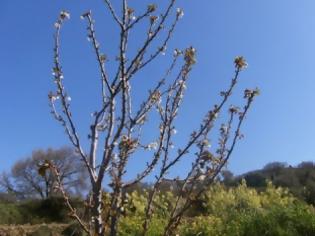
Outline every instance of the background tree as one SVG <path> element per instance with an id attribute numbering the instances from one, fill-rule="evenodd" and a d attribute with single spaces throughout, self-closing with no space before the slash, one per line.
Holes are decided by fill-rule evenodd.
<path id="1" fill-rule="evenodd" d="M 12 168 L 9 174 L 3 172 L 0 183 L 1 185 L 8 193 L 14 194 L 18 199 L 37 198 L 39 197 L 43 199 L 48 198 L 54 194 L 53 188 L 56 183 L 56 180 L 53 174 L 49 172 L 38 173 L 42 170 L 38 170 L 38 166 L 48 160 L 54 163 L 60 172 L 60 177 L 64 183 L 65 189 L 69 194 L 80 194 L 87 186 L 85 169 L 80 160 L 74 153 L 73 149 L 66 147 L 55 150 L 51 149 L 34 151 L 31 156 L 16 162 Z"/>
<path id="2" fill-rule="evenodd" d="M 265 170 L 269 170 L 280 171 L 280 170 L 285 168 L 288 167 L 288 164 L 283 162 L 272 162 L 267 164 L 266 164 L 263 169 Z"/>
<path id="3" fill-rule="evenodd" d="M 123 214 L 124 205 L 128 202 L 128 196 L 124 190 L 142 181 L 149 176 L 155 176 L 153 185 L 148 195 L 143 222 L 143 235 L 147 235 L 156 206 L 155 202 L 162 181 L 167 178 L 173 168 L 177 166 L 180 161 L 189 157 L 193 158 L 192 164 L 185 177 L 178 184 L 179 194 L 175 200 L 166 224 L 163 235 L 173 235 L 181 221 L 183 215 L 196 199 L 200 197 L 204 191 L 206 186 L 212 183 L 230 157 L 236 143 L 241 137 L 240 128 L 258 90 L 246 89 L 244 93 L 245 104 L 242 109 L 232 105 L 227 109 L 228 113 L 227 121 L 221 125 L 217 148 L 211 153 L 210 148 L 209 134 L 215 128 L 215 122 L 227 103 L 238 81 L 240 72 L 248 65 L 243 57 L 237 57 L 234 62 L 235 72 L 228 89 L 221 92 L 221 101 L 209 109 L 199 127 L 193 131 L 185 144 L 177 150 L 173 151 L 174 143 L 173 137 L 176 132 L 176 118 L 183 99 L 189 75 L 196 61 L 196 51 L 194 47 L 189 47 L 183 50 L 174 48 L 174 55 L 164 77 L 156 79 L 156 85 L 149 90 L 147 98 L 139 105 L 132 103 L 132 86 L 144 67 L 148 66 L 160 55 L 165 53 L 169 42 L 178 22 L 184 15 L 183 10 L 179 8 L 175 9 L 175 0 L 169 0 L 165 10 L 158 11 L 157 5 L 149 4 L 143 13 L 139 13 L 129 5 L 129 0 L 120 0 L 122 11 L 118 12 L 109 0 L 104 1 L 119 31 L 119 47 L 117 55 L 105 55 L 101 50 L 100 44 L 96 37 L 95 26 L 91 11 L 85 13 L 80 17 L 86 20 L 87 24 L 88 37 L 95 55 L 100 74 L 101 81 L 100 85 L 101 105 L 99 109 L 93 113 L 94 120 L 90 126 L 90 132 L 88 136 L 90 144 L 89 150 L 85 150 L 82 145 L 74 115 L 71 111 L 71 104 L 72 100 L 64 86 L 64 75 L 60 60 L 60 33 L 65 21 L 70 18 L 70 14 L 65 11 L 61 12 L 55 26 L 56 30 L 55 37 L 53 74 L 56 90 L 48 95 L 53 116 L 64 128 L 71 142 L 84 163 L 90 177 L 92 197 L 89 205 L 91 218 L 89 222 L 84 222 L 78 215 L 75 208 L 71 204 L 64 189 L 60 171 L 53 162 L 47 161 L 41 166 L 41 170 L 49 169 L 55 174 L 60 190 L 71 213 L 85 231 L 91 235 L 117 235 L 119 221 Z M 148 30 L 140 32 L 144 39 L 135 54 L 127 49 L 131 31 L 136 32 L 135 27 L 141 23 Z M 152 158 L 145 158 L 142 172 L 135 173 L 134 178 L 126 180 L 125 175 L 130 159 L 136 155 L 140 164 L 145 152 Z M 115 58 L 117 62 L 117 70 L 113 73 L 108 73 L 107 59 Z M 143 132 L 151 132 L 155 124 L 157 128 L 156 137 L 152 140 L 145 139 Z M 104 179 L 109 182 L 110 194 L 102 194 Z M 146 125 L 153 112 L 158 119 L 151 120 L 150 128 Z M 194 191 L 197 185 L 202 187 Z"/>
<path id="4" fill-rule="evenodd" d="M 229 185 L 233 183 L 234 181 L 234 175 L 231 171 L 227 170 L 223 170 L 221 173 L 222 178 L 222 182 L 226 185 L 228 186 Z"/>

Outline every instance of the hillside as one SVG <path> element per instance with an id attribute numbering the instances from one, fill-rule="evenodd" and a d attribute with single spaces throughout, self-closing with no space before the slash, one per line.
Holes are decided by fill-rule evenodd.
<path id="1" fill-rule="evenodd" d="M 295 196 L 305 201 L 310 204 L 315 205 L 315 162 L 303 162 L 295 166 L 288 165 L 285 163 L 277 162 L 273 162 L 268 164 L 263 168 L 259 170 L 251 171 L 242 175 L 234 177 L 230 175 L 226 175 L 223 181 L 226 185 L 230 186 L 234 186 L 238 184 L 242 179 L 246 179 L 247 186 L 255 188 L 259 190 L 265 189 L 267 184 L 267 180 L 270 180 L 275 186 L 288 188 L 291 193 Z"/>

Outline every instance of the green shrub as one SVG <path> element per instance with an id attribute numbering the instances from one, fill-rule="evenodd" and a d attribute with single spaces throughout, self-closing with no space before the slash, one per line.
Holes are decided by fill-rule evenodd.
<path id="1" fill-rule="evenodd" d="M 199 216 L 189 219 L 185 219 L 179 229 L 179 235 L 188 236 L 194 236 L 198 235 L 199 236 L 218 235 L 222 232 L 223 226 L 221 219 L 213 216 Z"/>
<path id="2" fill-rule="evenodd" d="M 8 203 L 0 202 L 0 224 L 30 224 L 53 223 L 51 222 L 60 223 L 65 223 L 70 222 L 68 215 L 68 210 L 65 206 L 62 198 L 50 198 L 43 200 L 35 199 L 26 201 L 19 203 Z M 73 200 L 73 205 L 81 210 L 83 205 L 81 200 Z"/>
<path id="3" fill-rule="evenodd" d="M 68 216 L 68 209 L 65 207 L 63 198 L 50 198 L 43 200 L 30 200 L 19 204 L 19 208 L 21 213 L 22 213 L 26 223 L 36 224 L 45 223 L 53 223 L 51 222 L 62 223 L 69 222 L 70 220 Z M 72 200 L 74 206 L 78 207 L 82 207 L 82 203 L 78 200 Z"/>
<path id="4" fill-rule="evenodd" d="M 0 224 L 20 224 L 24 223 L 24 219 L 22 214 L 21 213 L 19 208 L 16 204 L 12 203 L 0 203 Z"/>

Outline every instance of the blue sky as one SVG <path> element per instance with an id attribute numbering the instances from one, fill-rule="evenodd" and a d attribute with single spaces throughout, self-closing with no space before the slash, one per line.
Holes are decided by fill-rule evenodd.
<path id="1" fill-rule="evenodd" d="M 229 169 L 237 173 L 259 168 L 272 161 L 282 161 L 291 164 L 296 164 L 304 160 L 314 160 L 315 154 L 315 105 L 315 66 L 315 2 L 311 0 L 266 0 L 262 1 L 242 0 L 235 1 L 227 0 L 197 0 L 191 1 L 178 0 L 177 7 L 183 7 L 185 14 L 169 47 L 171 55 L 173 48 L 193 45 L 198 50 L 198 62 L 192 74 L 178 123 L 178 143 L 184 142 L 190 131 L 197 127 L 206 111 L 219 100 L 218 93 L 227 86 L 233 74 L 233 58 L 238 55 L 245 56 L 249 64 L 248 69 L 242 73 L 240 82 L 231 102 L 239 104 L 243 89 L 259 86 L 261 92 L 247 118 L 243 131 L 246 138 L 239 143 L 229 164 Z M 49 1 L 31 0 L 27 1 L 9 0 L 0 0 L 0 65 L 1 72 L 0 115 L 0 171 L 9 169 L 15 161 L 28 155 L 36 148 L 58 147 L 69 144 L 62 129 L 50 115 L 47 98 L 47 94 L 53 87 L 51 72 L 54 22 L 60 10 L 67 9 L 71 14 L 71 20 L 63 27 L 62 44 L 62 60 L 65 73 L 66 86 L 71 94 L 75 118 L 80 128 L 81 136 L 85 138 L 88 131 L 88 124 L 91 119 L 90 114 L 96 106 L 96 85 L 98 81 L 97 69 L 91 47 L 86 39 L 85 24 L 78 17 L 87 10 L 91 8 L 96 20 L 96 26 L 102 49 L 113 56 L 116 48 L 117 30 L 108 16 L 105 6 L 101 0 L 59 0 Z M 166 56 L 157 61 L 155 66 L 144 72 L 141 79 L 157 74 L 165 69 L 165 61 L 170 58 Z M 150 0 L 130 0 L 130 4 L 136 9 L 143 9 Z M 142 98 L 146 83 L 138 83 L 136 100 Z M 130 45 L 130 50 L 135 50 L 139 36 L 135 35 Z M 175 171 L 179 174 L 183 170 L 179 168 Z"/>

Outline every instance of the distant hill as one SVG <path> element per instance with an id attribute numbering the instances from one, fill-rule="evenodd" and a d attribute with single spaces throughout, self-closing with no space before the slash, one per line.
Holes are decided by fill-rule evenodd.
<path id="1" fill-rule="evenodd" d="M 239 176 L 233 177 L 233 175 L 229 174 L 225 176 L 223 174 L 223 182 L 228 186 L 233 186 L 238 185 L 242 179 L 245 179 L 248 187 L 253 187 L 259 190 L 263 190 L 266 186 L 267 180 L 270 180 L 275 186 L 288 188 L 292 194 L 310 204 L 315 205 L 315 162 L 302 162 L 296 166 L 292 166 L 285 163 L 279 162 L 273 162 L 268 164 L 262 169 L 248 172 Z"/>
<path id="2" fill-rule="evenodd" d="M 247 186 L 257 189 L 259 191 L 264 191 L 267 186 L 267 182 L 270 181 L 277 187 L 281 187 L 288 188 L 293 195 L 309 204 L 315 205 L 315 162 L 302 162 L 296 166 L 292 166 L 282 162 L 271 162 L 261 169 L 248 172 L 242 175 L 234 176 L 233 173 L 227 170 L 223 171 L 217 181 L 221 182 L 228 187 L 236 187 L 245 179 Z M 162 192 L 171 191 L 177 195 L 179 188 L 183 181 L 179 179 L 164 179 L 161 183 L 160 189 Z M 153 187 L 148 183 L 139 183 L 125 190 L 129 192 L 135 191 L 142 192 L 145 190 L 149 190 Z"/>

